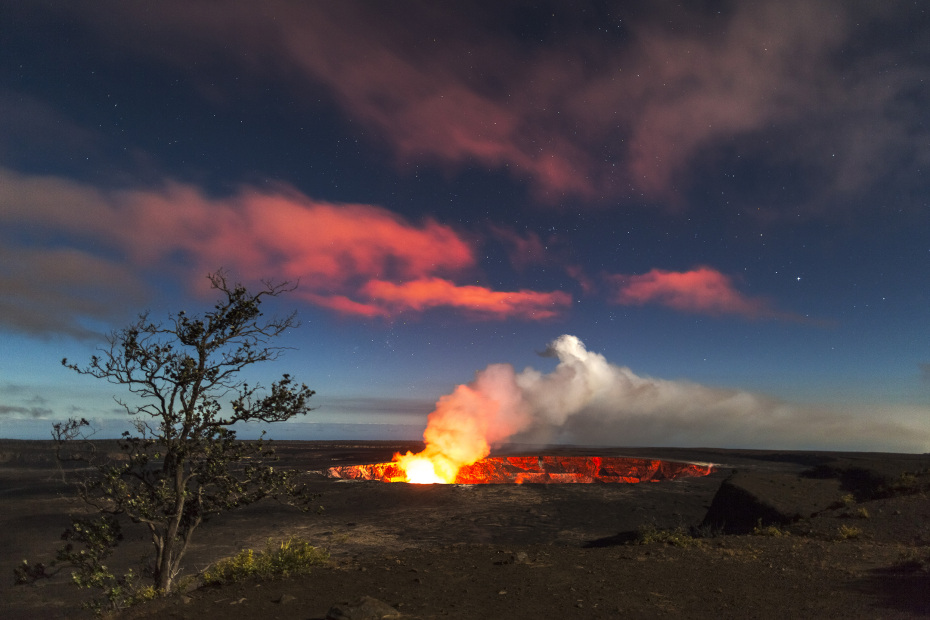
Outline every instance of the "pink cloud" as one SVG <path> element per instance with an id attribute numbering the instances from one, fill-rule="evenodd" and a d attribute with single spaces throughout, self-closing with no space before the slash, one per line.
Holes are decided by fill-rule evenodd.
<path id="1" fill-rule="evenodd" d="M 385 281 L 373 280 L 364 287 L 364 294 L 390 307 L 420 311 L 436 307 L 451 307 L 464 310 L 472 315 L 503 318 L 512 316 L 536 320 L 553 318 L 562 314 L 571 303 L 571 295 L 560 291 L 544 292 L 525 290 L 505 292 L 491 290 L 485 287 L 472 285 L 457 285 L 441 278 L 428 278 L 400 284 Z"/>
<path id="2" fill-rule="evenodd" d="M 689 271 L 675 272 L 654 269 L 643 275 L 612 275 L 607 278 L 616 289 L 611 301 L 623 305 L 643 305 L 653 303 L 666 306 L 679 311 L 717 316 L 728 314 L 734 314 L 754 319 L 777 316 L 764 299 L 747 297 L 735 289 L 731 278 L 710 267 L 699 267 Z"/>
<path id="3" fill-rule="evenodd" d="M 565 293 L 507 292 L 474 285 L 460 286 L 453 279 L 472 276 L 477 267 L 474 247 L 452 228 L 429 218 L 415 224 L 379 206 L 319 202 L 283 185 L 268 192 L 246 187 L 229 197 L 212 198 L 190 185 L 169 182 L 159 189 L 104 192 L 82 184 L 53 177 L 28 176 L 0 169 L 0 225 L 32 228 L 37 234 L 54 236 L 57 230 L 116 256 L 95 261 L 121 263 L 124 257 L 137 268 L 185 264 L 185 273 L 201 275 L 223 266 L 252 281 L 269 276 L 301 282 L 298 292 L 306 301 L 343 314 L 367 317 L 391 317 L 399 313 L 448 306 L 485 319 L 521 318 L 548 319 L 569 306 Z"/>
<path id="4" fill-rule="evenodd" d="M 382 317 L 389 317 L 390 313 L 384 308 L 375 304 L 358 302 L 343 295 L 326 295 L 297 290 L 297 295 L 311 303 L 334 311 L 340 314 L 354 316 L 360 316 L 369 318 Z"/>

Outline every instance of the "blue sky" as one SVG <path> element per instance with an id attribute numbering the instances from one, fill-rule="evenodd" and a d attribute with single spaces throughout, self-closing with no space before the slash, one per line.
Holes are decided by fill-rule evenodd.
<path id="1" fill-rule="evenodd" d="M 690 436 L 678 410 L 655 409 L 649 421 L 628 419 L 629 403 L 613 402 L 600 435 L 587 423 L 550 431 L 549 440 L 587 442 L 930 451 L 930 126 L 930 19 L 919 3 L 769 2 L 642 3 L 476 2 L 455 6 L 423 2 L 94 2 L 0 2 L 0 437 L 45 437 L 52 422 L 76 414 L 96 419 L 104 434 L 123 424 L 110 397 L 119 391 L 62 369 L 59 359 L 87 360 L 106 334 L 149 308 L 154 316 L 209 308 L 206 274 L 222 267 L 248 285 L 265 278 L 300 281 L 297 291 L 273 304 L 280 314 L 297 309 L 302 327 L 287 336 L 288 355 L 251 376 L 267 383 L 287 371 L 316 390 L 317 410 L 291 431 L 303 438 L 417 438 L 436 400 L 493 363 L 552 372 L 559 362 L 537 355 L 558 336 L 571 333 L 612 364 L 647 377 L 773 399 L 793 412 L 779 423 L 768 409 L 710 424 L 697 415 Z M 828 418 L 830 431 L 805 431 Z"/>

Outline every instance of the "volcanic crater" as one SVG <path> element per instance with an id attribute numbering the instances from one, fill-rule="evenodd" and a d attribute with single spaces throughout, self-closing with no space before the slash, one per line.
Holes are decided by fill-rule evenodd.
<path id="1" fill-rule="evenodd" d="M 587 456 L 502 456 L 485 458 L 460 468 L 454 480 L 454 484 L 515 484 L 608 483 L 627 483 L 654 482 L 707 475 L 716 471 L 716 467 L 708 463 L 681 462 L 639 458 Z M 336 466 L 326 469 L 326 475 L 331 478 L 388 482 L 408 482 L 407 472 L 396 462 L 386 462 L 373 464 Z"/>

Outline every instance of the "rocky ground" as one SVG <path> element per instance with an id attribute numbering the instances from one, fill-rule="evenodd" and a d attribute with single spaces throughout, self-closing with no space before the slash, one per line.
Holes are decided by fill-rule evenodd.
<path id="1" fill-rule="evenodd" d="M 568 449 L 535 451 L 550 454 L 651 457 L 717 463 L 720 469 L 708 477 L 632 485 L 413 485 L 331 480 L 310 472 L 306 478 L 321 495 L 322 514 L 307 515 L 269 502 L 212 521 L 203 527 L 187 562 L 190 574 L 243 548 L 263 548 L 266 540 L 300 536 L 331 551 L 331 563 L 302 578 L 201 588 L 124 612 L 125 618 L 289 618 L 364 617 L 362 599 L 400 618 L 453 618 L 778 617 L 909 618 L 930 616 L 930 456 L 679 449 Z M 0 605 L 6 618 L 88 618 L 79 606 L 81 594 L 63 575 L 29 586 L 12 586 L 12 570 L 24 557 L 36 561 L 52 556 L 69 512 L 79 510 L 55 469 L 47 443 L 0 441 L 0 572 Z M 316 473 L 332 465 L 380 462 L 411 446 L 381 443 L 279 442 L 284 464 Z M 123 554 L 134 561 L 147 550 L 140 531 L 130 531 Z M 674 536 L 640 545 L 645 534 L 661 539 L 667 531 Z M 515 445 L 507 454 L 532 452 Z"/>

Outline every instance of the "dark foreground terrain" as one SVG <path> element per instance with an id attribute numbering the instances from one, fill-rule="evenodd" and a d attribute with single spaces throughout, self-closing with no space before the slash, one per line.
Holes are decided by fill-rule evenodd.
<path id="1" fill-rule="evenodd" d="M 548 449 L 534 453 L 642 457 L 717 463 L 720 469 L 709 477 L 633 485 L 417 485 L 335 481 L 310 472 L 307 480 L 319 492 L 323 513 L 307 515 L 269 501 L 203 525 L 188 556 L 188 573 L 196 574 L 211 562 L 246 548 L 263 549 L 266 541 L 297 535 L 331 551 L 331 563 L 306 577 L 201 588 L 124 612 L 123 618 L 324 618 L 334 605 L 352 616 L 352 604 L 365 596 L 379 600 L 403 618 L 648 618 L 661 616 L 695 618 L 909 618 L 930 616 L 930 456 L 690 449 Z M 12 569 L 26 557 L 34 562 L 52 557 L 70 514 L 81 510 L 56 470 L 49 443 L 0 440 L 0 609 L 4 618 L 89 618 L 79 605 L 82 595 L 63 574 L 30 586 L 13 586 Z M 394 451 L 417 447 L 386 443 L 276 442 L 285 465 L 316 473 L 330 466 L 386 461 Z M 141 530 L 129 530 L 122 555 L 134 561 L 147 551 Z M 658 539 L 667 531 L 678 532 L 670 541 L 643 542 L 644 533 Z M 533 453 L 515 446 L 507 454 Z"/>

